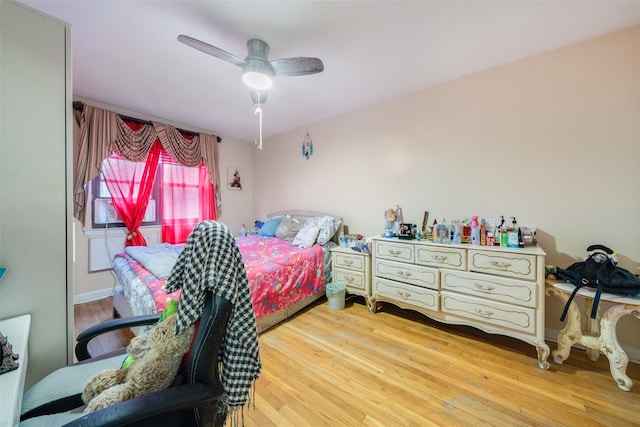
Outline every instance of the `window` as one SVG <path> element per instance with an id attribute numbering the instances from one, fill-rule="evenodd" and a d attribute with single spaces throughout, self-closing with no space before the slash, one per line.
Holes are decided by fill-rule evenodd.
<path id="1" fill-rule="evenodd" d="M 196 167 L 188 167 L 181 165 L 163 152 L 160 157 L 159 166 L 159 175 L 158 180 L 162 183 L 160 195 L 162 210 L 162 241 L 172 243 L 185 242 L 190 232 L 194 226 L 204 219 L 215 219 L 215 210 L 213 200 L 213 190 L 206 167 L 202 164 Z"/>
<path id="2" fill-rule="evenodd" d="M 108 189 L 103 175 L 101 173 L 91 181 L 91 187 L 93 196 L 92 223 L 92 228 L 100 228 L 125 227 L 123 222 L 114 209 L 111 199 L 111 195 Z M 158 202 L 159 199 L 158 190 L 160 183 L 156 176 L 152 192 L 142 225 L 161 225 L 161 215 L 160 211 L 161 206 Z M 121 168 L 128 168 L 128 164 L 134 163 L 116 156 L 110 158 L 116 160 Z M 137 198 L 137 193 L 133 195 Z"/>
<path id="3" fill-rule="evenodd" d="M 200 218 L 202 210 L 200 194 L 201 170 L 197 167 L 186 167 L 179 164 L 167 156 L 162 155 L 159 164 L 160 173 L 158 178 L 161 183 L 162 193 L 162 205 L 167 207 L 162 218 L 164 222 L 171 221 L 193 220 L 195 218 Z"/>
<path id="4" fill-rule="evenodd" d="M 153 187 L 142 225 L 162 225 L 163 241 L 173 243 L 184 242 L 192 228 L 203 219 L 214 219 L 215 211 L 213 207 L 213 190 L 206 167 L 202 165 L 191 167 L 181 165 L 162 150 L 154 178 Z M 111 201 L 111 195 L 103 175 L 101 174 L 92 180 L 93 204 L 93 228 L 118 227 L 126 226 L 116 213 Z M 112 169 L 117 169 L 118 179 L 114 180 L 121 188 L 130 189 L 135 201 L 142 177 L 138 178 L 143 162 L 132 162 L 114 154 L 108 158 Z"/>

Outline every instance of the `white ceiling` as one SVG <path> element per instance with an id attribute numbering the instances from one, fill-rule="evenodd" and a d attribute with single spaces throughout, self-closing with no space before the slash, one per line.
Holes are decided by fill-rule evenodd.
<path id="1" fill-rule="evenodd" d="M 315 75 L 277 78 L 264 106 L 264 137 L 272 136 L 381 101 L 619 29 L 640 23 L 640 1 L 387 1 L 247 1 L 21 0 L 22 2 L 72 25 L 73 95 L 232 138 L 253 142 L 258 136 L 258 121 L 249 94 L 241 79 L 241 68 L 186 46 L 175 39 L 180 34 L 185 34 L 219 47 L 242 58 L 246 56 L 246 41 L 251 38 L 263 38 L 271 47 L 270 59 L 300 56 L 318 57 L 324 61 L 325 71 Z"/>

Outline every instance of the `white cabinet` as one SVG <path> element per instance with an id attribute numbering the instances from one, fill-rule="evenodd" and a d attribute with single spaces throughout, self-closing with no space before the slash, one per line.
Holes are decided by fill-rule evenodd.
<path id="1" fill-rule="evenodd" d="M 486 332 L 514 337 L 535 346 L 538 353 L 538 365 L 544 369 L 548 368 L 549 347 L 544 340 L 544 279 L 545 253 L 540 247 L 508 248 L 482 246 L 437 244 L 423 241 L 392 239 L 380 237 L 373 240 L 372 281 L 372 312 L 376 309 L 377 303 L 388 302 L 403 308 L 413 309 L 441 322 L 473 326 Z"/>
<path id="2" fill-rule="evenodd" d="M 31 319 L 30 315 L 27 314 L 13 318 L 0 320 L 0 330 L 7 338 L 12 346 L 12 352 L 18 355 L 18 368 L 14 370 L 0 375 L 0 407 L 0 426 L 5 427 L 14 426 L 18 426 L 20 417 L 22 401 L 28 363 L 28 342 Z"/>
<path id="3" fill-rule="evenodd" d="M 4 0 L 0 2 L 0 190 L 0 264 L 10 268 L 0 284 L 0 318 L 6 318 L 27 314 L 31 315 L 29 347 L 30 358 L 26 381 L 26 388 L 50 372 L 72 361 L 73 325 L 72 284 L 73 237 L 71 179 L 72 173 L 72 142 L 71 51 L 71 31 L 69 25 L 16 2 Z"/>
<path id="4" fill-rule="evenodd" d="M 348 248 L 335 247 L 331 249 L 332 255 L 332 280 L 335 282 L 341 282 L 346 284 L 348 293 L 364 296 L 369 309 L 371 309 L 370 303 L 371 289 L 371 254 L 358 252 Z"/>

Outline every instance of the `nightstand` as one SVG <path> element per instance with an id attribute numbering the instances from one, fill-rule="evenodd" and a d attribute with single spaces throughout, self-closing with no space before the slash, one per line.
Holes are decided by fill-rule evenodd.
<path id="1" fill-rule="evenodd" d="M 332 255 L 332 273 L 333 281 L 345 283 L 347 287 L 347 293 L 364 296 L 369 311 L 372 311 L 371 288 L 371 254 L 358 252 L 350 248 L 336 247 L 331 249 Z"/>

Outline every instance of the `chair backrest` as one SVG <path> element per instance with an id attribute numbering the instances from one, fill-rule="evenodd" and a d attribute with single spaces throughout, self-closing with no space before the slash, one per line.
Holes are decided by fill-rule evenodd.
<path id="1" fill-rule="evenodd" d="M 207 294 L 202 314 L 197 322 L 195 335 L 189 351 L 184 357 L 181 371 L 183 378 L 182 384 L 204 384 L 213 389 L 218 390 L 221 395 L 224 391 L 220 369 L 219 356 L 230 315 L 234 305 L 228 300 L 209 291 Z M 225 405 L 221 407 L 207 407 L 195 408 L 191 410 L 192 424 L 200 426 L 224 426 L 227 414 Z M 163 422 L 169 421 L 165 418 Z"/>
<path id="2" fill-rule="evenodd" d="M 203 312 L 198 322 L 194 338 L 190 350 L 185 357 L 185 382 L 191 384 L 195 383 L 214 384 L 220 383 L 219 358 L 218 358 L 228 322 L 232 309 L 232 303 L 225 298 L 215 295 L 210 290 L 206 296 Z"/>

